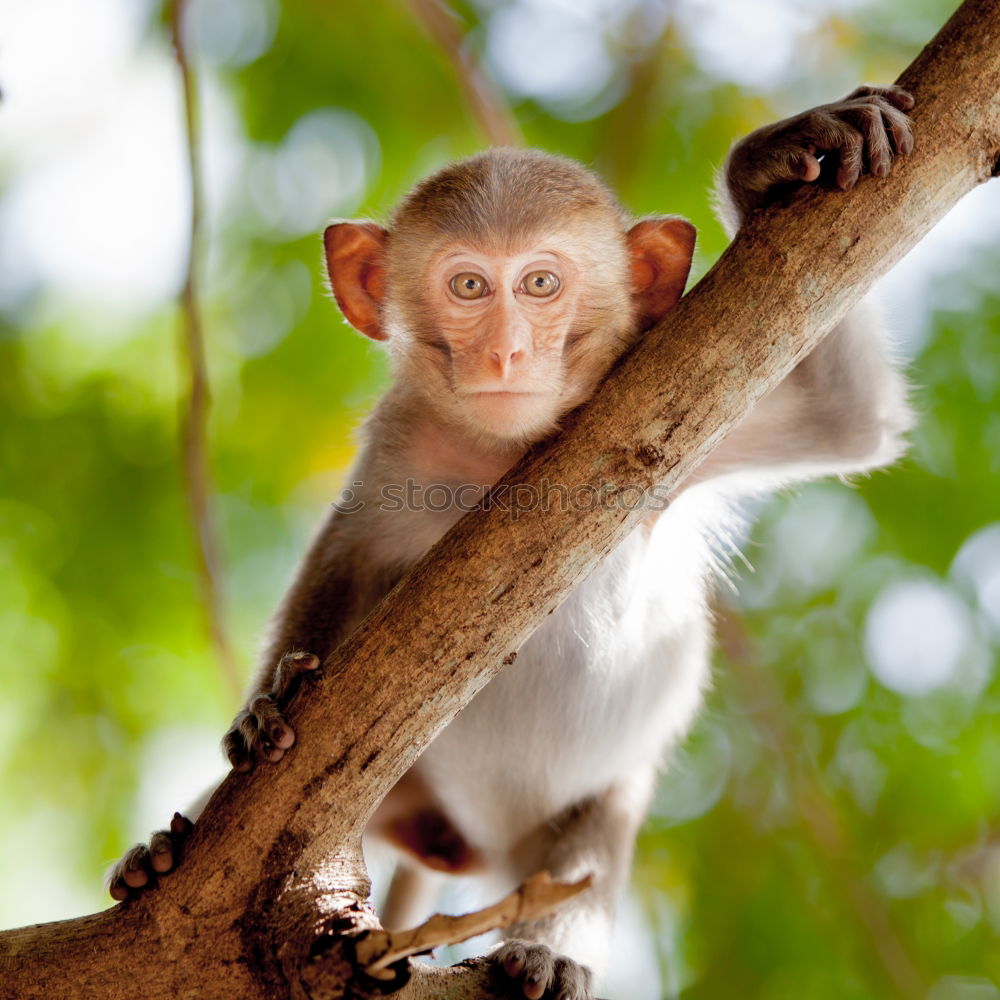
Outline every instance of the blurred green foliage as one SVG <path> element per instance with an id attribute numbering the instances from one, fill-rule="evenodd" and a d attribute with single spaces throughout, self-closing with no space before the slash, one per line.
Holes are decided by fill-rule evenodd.
<path id="1" fill-rule="evenodd" d="M 982 279 L 1000 265 L 995 251 L 967 276 L 928 276 L 926 341 L 912 364 L 915 400 L 922 417 L 911 454 L 894 470 L 854 485 L 820 483 L 765 506 L 745 550 L 756 572 L 734 568 L 737 597 L 724 589 L 716 688 L 699 726 L 666 777 L 639 843 L 633 889 L 655 943 L 660 979 L 633 986 L 632 997 L 876 1000 L 888 996 L 975 1000 L 1000 997 L 1000 734 L 996 669 L 1000 617 L 1000 546 L 988 526 L 1000 520 L 1000 296 Z M 5 646 L 0 707 L 0 784 L 7 818 L 0 833 L 0 918 L 8 926 L 102 907 L 101 867 L 200 789 L 235 705 L 205 637 L 178 459 L 176 310 L 169 300 L 126 314 L 76 312 L 63 290 L 41 282 L 0 302 L 0 619 Z M 447 55 L 423 32 L 406 4 L 383 0 L 289 0 L 245 5 L 202 0 L 192 31 L 206 93 L 205 142 L 228 121 L 236 166 L 224 188 L 210 186 L 211 220 L 204 302 L 214 403 L 210 443 L 226 562 L 227 625 L 248 672 L 263 627 L 325 505 L 335 497 L 352 454 L 352 430 L 386 381 L 380 352 L 346 328 L 326 298 L 319 273 L 319 217 L 291 225 L 280 210 L 282 177 L 267 173 L 307 116 L 333 109 L 322 134 L 354 143 L 364 174 L 333 210 L 382 218 L 407 186 L 436 166 L 483 145 Z M 469 0 L 458 7 L 469 51 L 501 60 L 500 25 L 533 32 L 532 11 L 586 23 L 605 56 L 606 84 L 594 91 L 524 86 L 495 66 L 528 142 L 594 164 L 634 212 L 675 211 L 693 219 L 700 233 L 697 271 L 702 272 L 726 244 L 706 193 L 732 139 L 765 121 L 900 71 L 951 12 L 945 0 L 829 4 L 802 29 L 779 72 L 759 83 L 738 83 L 705 60 L 696 3 L 590 3 L 575 11 L 558 1 Z M 952 629 L 951 667 L 925 689 L 909 690 L 878 667 L 908 612 L 888 613 L 888 593 L 928 594 Z M 148 60 L 170 61 L 161 12 L 151 11 L 136 49 Z M 773 2 L 759 15 L 785 33 L 809 5 Z M 0 172 L 14 189 L 25 164 L 4 147 Z"/>

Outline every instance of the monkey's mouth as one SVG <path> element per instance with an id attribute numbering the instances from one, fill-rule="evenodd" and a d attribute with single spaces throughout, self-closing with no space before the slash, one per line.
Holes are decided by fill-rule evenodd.
<path id="1" fill-rule="evenodd" d="M 473 422 L 487 428 L 492 432 L 521 438 L 550 429 L 554 416 L 552 410 L 551 393 L 534 390 L 467 390 L 462 393 L 466 413 Z"/>
<path id="2" fill-rule="evenodd" d="M 462 394 L 468 397 L 492 399 L 521 399 L 542 396 L 544 394 L 539 391 L 527 390 L 471 390 Z"/>
<path id="3" fill-rule="evenodd" d="M 466 393 L 466 395 L 489 399 L 519 399 L 528 396 L 540 396 L 541 392 L 533 392 L 527 389 L 485 389 L 474 392 Z"/>

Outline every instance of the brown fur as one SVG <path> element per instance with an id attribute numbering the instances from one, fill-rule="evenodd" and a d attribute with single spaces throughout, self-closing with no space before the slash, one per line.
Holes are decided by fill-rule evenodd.
<path id="1" fill-rule="evenodd" d="M 400 203 L 392 218 L 390 244 L 408 245 L 412 237 L 424 241 L 431 232 L 440 242 L 465 242 L 490 247 L 502 253 L 530 237 L 560 229 L 568 216 L 590 218 L 614 224 L 623 237 L 629 220 L 611 190 L 594 174 L 572 160 L 534 150 L 497 147 L 448 166 L 418 184 Z M 420 242 L 421 253 L 426 253 L 426 242 Z"/>
<path id="2" fill-rule="evenodd" d="M 591 396 L 612 363 L 676 302 L 687 278 L 695 233 L 683 219 L 659 216 L 632 223 L 599 178 L 575 163 L 534 151 L 498 149 L 449 166 L 415 187 L 399 206 L 388 231 L 371 223 L 336 223 L 324 234 L 331 285 L 349 321 L 369 337 L 388 342 L 396 380 L 367 422 L 363 451 L 353 475 L 362 509 L 333 513 L 303 562 L 249 700 L 225 743 L 236 766 L 280 759 L 295 737 L 281 716 L 301 674 L 319 661 L 288 650 L 325 655 L 461 514 L 460 508 L 386 510 L 379 491 L 407 480 L 488 487 L 533 443 L 555 430 L 566 412 Z M 411 919 L 427 870 L 517 881 L 539 866 L 568 881 L 593 873 L 593 889 L 547 919 L 517 924 L 494 957 L 524 997 L 537 998 L 546 990 L 567 1000 L 592 1000 L 590 972 L 605 962 L 614 902 L 627 875 L 632 844 L 649 796 L 658 747 L 680 738 L 691 721 L 707 676 L 708 616 L 682 616 L 658 632 L 659 610 L 699 607 L 707 564 L 663 561 L 652 571 L 643 553 L 621 549 L 548 621 L 541 641 L 527 640 L 517 660 L 448 726 L 383 801 L 368 831 L 406 852 L 384 916 L 389 923 Z M 883 355 L 876 326 L 860 312 L 841 324 L 711 455 L 687 484 L 713 477 L 758 491 L 776 483 L 873 467 L 898 455 L 909 418 L 902 381 Z M 721 204 L 731 227 L 790 183 L 819 177 L 816 149 L 830 142 L 845 186 L 855 180 L 861 140 L 874 172 L 890 147 L 886 134 L 872 131 L 885 117 L 897 153 L 910 141 L 900 109 L 913 100 L 893 87 L 818 109 L 764 130 L 734 149 Z M 117 899 L 137 890 L 173 859 L 143 847 L 116 866 L 111 879 Z M 703 545 L 708 528 L 682 497 L 659 522 L 683 557 L 688 539 Z M 603 646 L 603 622 L 626 596 L 648 615 L 621 650 Z M 546 302 L 530 301 L 525 280 L 536 267 L 551 270 L 560 291 Z M 471 269 L 485 282 L 482 301 L 458 301 L 453 281 Z M 622 566 L 643 575 L 642 591 L 622 591 Z M 617 714 L 622 727 L 585 722 Z"/>

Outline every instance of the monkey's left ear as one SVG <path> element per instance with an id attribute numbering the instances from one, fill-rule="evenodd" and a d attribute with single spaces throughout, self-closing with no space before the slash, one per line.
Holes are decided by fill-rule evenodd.
<path id="1" fill-rule="evenodd" d="M 639 308 L 641 329 L 645 330 L 654 325 L 682 296 L 690 269 L 695 242 L 696 231 L 691 222 L 676 216 L 663 216 L 641 220 L 629 230 L 626 237 L 630 253 L 633 289 Z"/>
<path id="2" fill-rule="evenodd" d="M 335 298 L 349 323 L 362 333 L 375 340 L 387 340 L 381 321 L 381 304 L 384 293 L 384 259 L 387 231 L 374 223 L 366 222 L 342 222 L 328 226 L 323 234 L 328 275 Z"/>

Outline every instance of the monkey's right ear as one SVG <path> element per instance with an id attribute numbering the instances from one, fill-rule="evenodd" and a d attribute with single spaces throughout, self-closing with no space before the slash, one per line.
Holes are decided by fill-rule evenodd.
<path id="1" fill-rule="evenodd" d="M 324 244 L 327 270 L 332 290 L 339 306 L 350 324 L 360 332 L 375 340 L 387 340 L 381 321 L 381 306 L 384 294 L 385 246 L 388 232 L 374 223 L 366 222 L 359 223 L 346 222 L 329 225 L 324 232 Z"/>
<path id="2" fill-rule="evenodd" d="M 690 270 L 695 243 L 695 228 L 689 221 L 677 216 L 653 216 L 638 222 L 626 234 L 631 260 L 633 291 L 638 307 L 640 327 L 644 331 L 659 321 L 681 298 Z"/>

